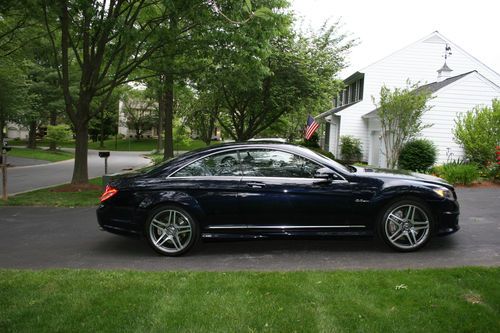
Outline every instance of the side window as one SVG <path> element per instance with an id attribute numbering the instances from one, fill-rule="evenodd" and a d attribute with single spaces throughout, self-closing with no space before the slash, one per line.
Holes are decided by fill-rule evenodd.
<path id="1" fill-rule="evenodd" d="M 175 173 L 172 177 L 207 176 L 240 176 L 241 174 L 238 162 L 238 156 L 236 151 L 232 151 L 219 154 L 212 155 L 201 159 L 186 166 Z"/>
<path id="2" fill-rule="evenodd" d="M 243 176 L 272 177 L 303 178 L 313 178 L 317 170 L 323 167 L 322 166 L 298 155 L 276 150 L 243 150 L 240 154 Z"/>

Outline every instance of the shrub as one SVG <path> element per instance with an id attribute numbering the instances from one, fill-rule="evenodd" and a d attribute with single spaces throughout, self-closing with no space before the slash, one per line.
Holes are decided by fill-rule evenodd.
<path id="1" fill-rule="evenodd" d="M 349 164 L 360 161 L 362 156 L 362 152 L 361 148 L 362 146 L 360 140 L 352 136 L 346 135 L 348 136 L 341 136 L 340 140 L 341 144 L 341 154 L 342 158 L 345 162 Z"/>
<path id="2" fill-rule="evenodd" d="M 478 180 L 480 176 L 480 171 L 477 165 L 475 164 L 448 163 L 438 168 L 435 168 L 435 172 L 437 169 L 437 176 L 443 178 L 450 183 L 453 184 L 469 185 Z"/>
<path id="3" fill-rule="evenodd" d="M 500 143 L 500 100 L 493 100 L 492 107 L 477 107 L 471 111 L 459 116 L 455 121 L 456 125 L 454 132 L 455 139 L 464 149 L 465 155 L 472 161 L 485 166 L 490 162 L 495 161 L 495 147 Z"/>
<path id="4" fill-rule="evenodd" d="M 320 148 L 309 147 L 309 149 L 310 149 L 329 158 L 333 160 L 335 160 L 335 155 L 329 151 L 324 150 Z"/>
<path id="5" fill-rule="evenodd" d="M 48 125 L 47 128 L 47 132 L 46 139 L 50 142 L 52 142 L 56 144 L 56 145 L 70 140 L 72 136 L 72 132 L 69 126 L 67 125 Z"/>
<path id="6" fill-rule="evenodd" d="M 398 167 L 402 169 L 414 171 L 420 171 L 425 172 L 435 163 L 436 159 L 437 152 L 436 148 L 432 142 L 428 140 L 424 139 L 416 139 L 409 142 L 404 145 L 400 154 L 398 162 Z"/>
<path id="7" fill-rule="evenodd" d="M 309 140 L 305 139 L 299 144 L 302 145 L 302 146 L 310 148 L 320 148 L 319 143 L 319 135 L 316 133 L 314 133 L 310 138 Z"/>
<path id="8" fill-rule="evenodd" d="M 487 165 L 483 170 L 483 175 L 486 179 L 487 178 L 492 181 L 500 181 L 500 164 L 499 164 L 495 162 Z"/>

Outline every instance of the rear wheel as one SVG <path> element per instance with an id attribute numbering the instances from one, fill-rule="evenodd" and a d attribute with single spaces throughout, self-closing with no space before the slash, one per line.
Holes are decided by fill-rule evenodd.
<path id="1" fill-rule="evenodd" d="M 431 212 L 424 203 L 413 199 L 398 201 L 388 206 L 385 210 L 378 224 L 379 232 L 382 239 L 391 247 L 399 251 L 406 252 L 415 251 L 425 246 L 432 236 L 434 228 L 434 221 Z"/>
<path id="2" fill-rule="evenodd" d="M 178 256 L 190 250 L 197 240 L 199 232 L 197 223 L 189 213 L 180 207 L 172 206 L 163 206 L 154 210 L 151 214 L 146 224 L 145 229 L 148 242 L 155 251 L 163 255 L 170 256 Z"/>

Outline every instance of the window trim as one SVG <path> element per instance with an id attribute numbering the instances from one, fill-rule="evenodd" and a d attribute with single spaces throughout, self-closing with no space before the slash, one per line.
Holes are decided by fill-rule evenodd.
<path id="1" fill-rule="evenodd" d="M 315 178 L 282 177 L 254 176 L 249 176 L 243 175 L 243 172 L 241 164 L 240 151 L 243 150 L 275 150 L 299 156 L 305 159 L 314 163 L 330 169 L 341 179 L 336 180 L 332 180 L 332 183 L 341 182 L 348 182 L 344 176 L 331 167 L 320 162 L 312 159 L 299 153 L 291 152 L 285 149 L 276 148 L 260 147 L 234 147 L 221 151 L 219 151 L 208 154 L 195 159 L 192 161 L 176 169 L 167 175 L 165 178 L 186 179 L 201 178 L 206 179 L 211 178 L 220 179 L 229 177 L 234 179 L 235 178 L 257 178 L 261 179 L 265 178 L 270 179 L 285 179 L 306 180 L 317 179 Z M 239 167 L 241 174 L 240 176 L 182 176 L 178 177 L 172 176 L 176 173 L 194 163 L 202 159 L 218 154 L 227 153 L 227 152 L 236 151 L 237 154 Z"/>

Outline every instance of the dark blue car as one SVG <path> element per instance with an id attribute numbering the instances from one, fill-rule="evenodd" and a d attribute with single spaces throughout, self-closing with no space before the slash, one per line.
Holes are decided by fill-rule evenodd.
<path id="1" fill-rule="evenodd" d="M 248 239 L 286 237 L 378 236 L 397 251 L 413 251 L 421 248 L 435 235 L 449 234 L 458 230 L 459 205 L 453 187 L 439 178 L 426 175 L 377 170 L 343 165 L 303 147 L 288 144 L 248 142 L 218 145 L 184 154 L 141 174 L 120 178 L 111 182 L 102 196 L 97 213 L 100 228 L 113 233 L 144 236 L 155 251 L 164 255 L 175 256 L 187 252 L 200 238 L 221 239 Z"/>

